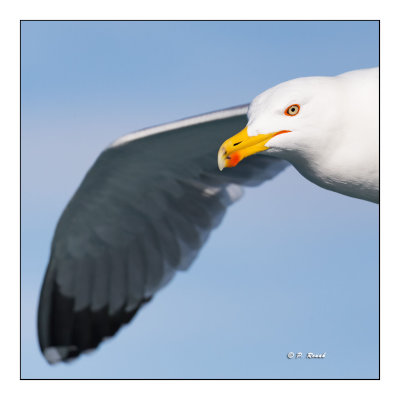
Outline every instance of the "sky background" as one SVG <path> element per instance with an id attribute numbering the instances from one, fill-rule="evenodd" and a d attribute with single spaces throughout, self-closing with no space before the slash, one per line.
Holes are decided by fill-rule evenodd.
<path id="1" fill-rule="evenodd" d="M 262 186 L 246 190 L 245 196 L 229 210 L 222 225 L 213 233 L 188 272 L 180 273 L 141 310 L 132 322 L 94 352 L 68 364 L 49 366 L 40 353 L 36 330 L 36 317 L 39 293 L 49 257 L 50 244 L 57 220 L 88 169 L 102 150 L 117 137 L 137 129 L 248 102 L 262 91 L 283 81 L 301 76 L 334 75 L 350 70 L 378 66 L 378 22 L 22 22 L 22 178 L 21 353 L 23 378 L 378 378 L 378 308 L 378 206 L 321 189 L 306 180 L 292 167 Z M 287 359 L 289 351 L 327 353 L 324 360 Z M 229 262 L 220 263 L 227 242 L 230 247 Z M 236 220 L 242 221 L 239 235 Z"/>

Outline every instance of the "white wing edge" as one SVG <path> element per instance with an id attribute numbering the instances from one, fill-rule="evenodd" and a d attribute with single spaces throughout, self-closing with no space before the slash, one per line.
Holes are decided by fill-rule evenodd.
<path id="1" fill-rule="evenodd" d="M 203 114 L 196 116 L 183 119 L 173 122 L 159 125 L 143 129 L 130 133 L 119 138 L 112 143 L 109 147 L 110 148 L 119 146 L 134 140 L 157 134 L 163 132 L 186 127 L 207 122 L 223 119 L 246 114 L 248 109 L 248 104 L 243 105 L 208 113 Z"/>

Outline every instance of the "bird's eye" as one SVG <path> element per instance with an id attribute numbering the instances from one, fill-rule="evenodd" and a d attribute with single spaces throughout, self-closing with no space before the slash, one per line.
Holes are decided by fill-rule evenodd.
<path id="1" fill-rule="evenodd" d="M 298 114 L 300 110 L 300 106 L 296 104 L 294 104 L 290 106 L 285 110 L 285 115 L 292 116 L 294 116 Z"/>

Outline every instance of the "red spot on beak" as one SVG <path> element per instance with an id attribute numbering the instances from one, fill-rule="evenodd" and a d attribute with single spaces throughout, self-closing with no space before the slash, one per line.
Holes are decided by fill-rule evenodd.
<path id="1" fill-rule="evenodd" d="M 233 153 L 228 157 L 230 157 L 229 162 L 229 167 L 235 167 L 241 160 L 240 152 L 238 151 Z"/>

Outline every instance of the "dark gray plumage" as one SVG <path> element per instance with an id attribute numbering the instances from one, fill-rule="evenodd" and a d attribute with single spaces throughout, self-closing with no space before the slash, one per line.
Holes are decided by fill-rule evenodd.
<path id="1" fill-rule="evenodd" d="M 246 126 L 246 105 L 138 132 L 108 148 L 99 156 L 64 211 L 58 223 L 51 247 L 51 255 L 40 298 L 38 325 L 40 347 L 49 363 L 72 359 L 84 351 L 97 347 L 104 338 L 111 336 L 125 323 L 129 322 L 140 307 L 171 279 L 176 271 L 187 269 L 212 231 L 221 221 L 227 207 L 241 196 L 240 185 L 257 185 L 279 173 L 286 166 L 286 162 L 263 155 L 254 156 L 245 160 L 235 169 L 219 171 L 216 159 L 218 148 L 225 139 Z"/>

